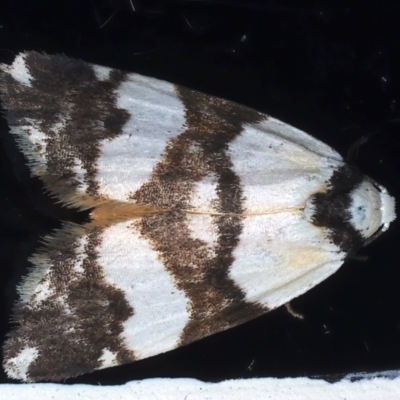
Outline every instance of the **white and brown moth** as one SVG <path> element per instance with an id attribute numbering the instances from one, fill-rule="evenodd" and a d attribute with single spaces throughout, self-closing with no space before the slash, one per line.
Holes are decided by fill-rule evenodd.
<path id="1" fill-rule="evenodd" d="M 346 257 L 387 229 L 395 217 L 394 200 L 385 189 L 344 162 L 341 156 L 330 147 L 299 130 L 252 109 L 159 80 L 87 63 L 60 55 L 52 56 L 29 52 L 17 56 L 12 65 L 1 65 L 0 84 L 1 97 L 11 131 L 29 162 L 33 174 L 41 178 L 49 190 L 67 205 L 91 210 L 91 222 L 84 226 L 67 225 L 47 240 L 45 247 L 31 258 L 34 267 L 19 288 L 20 298 L 15 313 L 16 326 L 4 345 L 4 368 L 10 377 L 26 381 L 59 380 L 88 372 L 145 358 L 179 347 L 247 321 L 282 305 L 305 292 L 335 272 L 343 263 Z"/>

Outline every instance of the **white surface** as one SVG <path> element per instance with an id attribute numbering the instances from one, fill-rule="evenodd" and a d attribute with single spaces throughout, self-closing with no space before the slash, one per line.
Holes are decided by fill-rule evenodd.
<path id="1" fill-rule="evenodd" d="M 131 382 L 120 386 L 101 386 L 79 385 L 49 384 L 6 384 L 0 385 L 0 399 L 15 400 L 52 400 L 56 399 L 71 400 L 143 400 L 147 399 L 178 400 L 233 400 L 237 399 L 266 400 L 394 400 L 400 400 L 400 379 L 375 378 L 353 382 L 345 380 L 332 384 L 322 380 L 303 378 L 288 378 L 284 379 L 264 378 L 263 379 L 231 380 L 218 383 L 206 383 L 192 379 L 151 379 Z"/>

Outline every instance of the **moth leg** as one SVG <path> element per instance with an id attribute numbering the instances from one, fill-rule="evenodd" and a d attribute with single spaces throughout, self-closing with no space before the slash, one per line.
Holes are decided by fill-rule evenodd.
<path id="1" fill-rule="evenodd" d="M 285 304 L 284 305 L 288 313 L 292 315 L 294 318 L 302 320 L 305 318 L 304 315 L 304 314 L 299 313 L 292 308 L 291 302 L 288 302 Z"/>

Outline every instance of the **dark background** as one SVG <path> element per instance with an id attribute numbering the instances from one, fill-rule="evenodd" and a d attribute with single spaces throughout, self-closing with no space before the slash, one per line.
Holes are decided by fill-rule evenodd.
<path id="1" fill-rule="evenodd" d="M 371 141 L 357 150 L 356 161 L 360 168 L 400 199 L 400 12 L 397 2 L 366 1 L 201 1 L 95 0 L 90 1 L 52 0 L 2 0 L 0 4 L 0 62 L 11 62 L 18 52 L 31 49 L 51 53 L 64 53 L 90 62 L 123 69 L 166 80 L 241 103 L 271 115 L 304 130 L 345 154 L 349 145 L 364 135 L 371 135 Z M 333 276 L 292 303 L 295 310 L 304 314 L 304 320 L 295 319 L 282 308 L 247 324 L 166 354 L 125 366 L 102 371 L 70 381 L 108 384 L 149 377 L 192 377 L 210 381 L 232 378 L 318 376 L 333 380 L 349 372 L 400 370 L 400 312 L 399 223 L 395 222 L 389 231 L 360 253 L 369 257 L 366 262 L 350 260 Z M 44 194 L 38 181 L 30 178 L 22 156 L 16 150 L 5 121 L 0 118 L 0 338 L 2 342 L 9 327 L 10 308 L 16 297 L 15 286 L 28 267 L 27 257 L 39 246 L 40 237 L 60 225 L 60 219 L 79 220 L 86 217 L 69 210 L 63 210 Z M 0 371 L 0 382 L 8 381 Z"/>

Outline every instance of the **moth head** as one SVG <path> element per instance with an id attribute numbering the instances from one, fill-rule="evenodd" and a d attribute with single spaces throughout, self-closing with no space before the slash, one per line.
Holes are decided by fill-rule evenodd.
<path id="1" fill-rule="evenodd" d="M 351 171 L 327 187 L 327 192 L 321 192 L 311 195 L 306 202 L 303 213 L 304 218 L 316 226 L 327 228 L 332 239 L 343 251 L 352 252 L 369 243 L 382 233 L 387 230 L 390 224 L 395 218 L 395 199 L 388 194 L 386 189 L 365 176 L 353 183 L 359 173 Z"/>
<path id="2" fill-rule="evenodd" d="M 352 190 L 350 194 L 351 203 L 348 209 L 350 216 L 350 222 L 357 231 L 359 231 L 363 238 L 368 242 L 372 240 L 379 234 L 387 230 L 390 224 L 395 218 L 395 201 L 393 197 L 388 194 L 386 189 L 373 181 L 369 178 L 365 178 L 359 186 Z"/>

